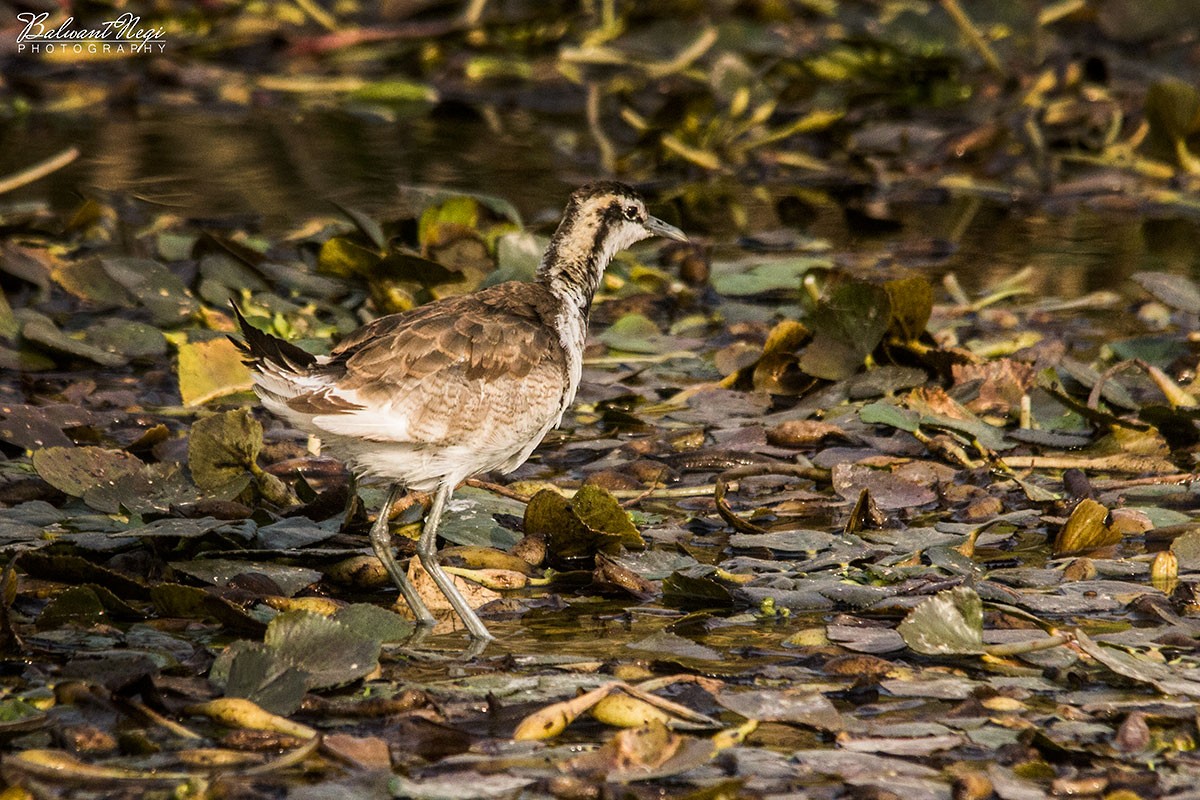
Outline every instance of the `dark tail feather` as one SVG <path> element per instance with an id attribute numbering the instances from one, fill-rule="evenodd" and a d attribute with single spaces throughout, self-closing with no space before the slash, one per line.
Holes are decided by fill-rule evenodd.
<path id="1" fill-rule="evenodd" d="M 291 371 L 307 370 L 316 365 L 316 360 L 313 355 L 295 345 L 257 329 L 248 322 L 236 304 L 231 301 L 230 303 L 242 333 L 242 340 L 232 336 L 228 337 L 245 357 L 244 361 L 248 366 L 256 367 L 265 361 Z"/>

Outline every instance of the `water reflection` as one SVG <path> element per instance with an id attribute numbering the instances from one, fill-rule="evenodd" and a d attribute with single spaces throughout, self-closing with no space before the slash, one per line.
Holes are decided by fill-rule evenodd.
<path id="1" fill-rule="evenodd" d="M 595 164 L 578 159 L 580 122 L 523 111 L 480 113 L 448 105 L 436 112 L 407 116 L 340 110 L 294 111 L 277 108 L 256 109 L 254 114 L 163 107 L 116 112 L 103 117 L 30 116 L 0 128 L 0 175 L 13 172 L 73 144 L 84 153 L 75 164 L 2 200 L 48 200 L 62 210 L 77 205 L 81 190 L 134 196 L 186 217 L 253 219 L 269 232 L 286 230 L 310 215 L 331 213 L 330 200 L 372 211 L 384 209 L 395 200 L 398 183 L 425 184 L 499 194 L 533 219 L 554 218 L 569 188 L 595 175 Z M 1128 288 L 1127 277 L 1138 270 L 1196 271 L 1197 221 L 1148 217 L 1134 210 L 1093 210 L 1083 205 L 1058 214 L 1027 204 L 1005 205 L 935 190 L 904 193 L 886 203 L 887 219 L 876 224 L 857 212 L 834 190 L 801 190 L 821 200 L 797 213 L 788 187 L 742 187 L 734 194 L 752 231 L 789 226 L 828 240 L 857 269 L 885 264 L 898 270 L 917 269 L 934 278 L 954 270 L 968 291 L 977 291 L 1030 265 L 1036 270 L 1044 294 L 1074 298 L 1095 290 Z M 691 233 L 707 233 L 718 243 L 734 241 L 735 234 L 726 221 L 689 219 Z"/>

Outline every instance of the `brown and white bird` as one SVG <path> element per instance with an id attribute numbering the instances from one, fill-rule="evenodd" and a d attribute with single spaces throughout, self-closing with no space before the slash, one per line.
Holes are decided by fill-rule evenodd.
<path id="1" fill-rule="evenodd" d="M 532 282 L 508 282 L 378 319 L 350 334 L 327 356 L 316 356 L 253 327 L 238 313 L 244 341 L 238 343 L 252 369 L 256 392 L 267 409 L 317 438 L 361 479 L 389 481 L 392 488 L 370 531 L 371 544 L 421 625 L 433 624 L 434 618 L 394 558 L 388 524 L 391 506 L 409 489 L 435 493 L 417 547 L 417 557 L 475 639 L 493 637 L 437 561 L 436 534 L 442 512 L 457 484 L 474 475 L 497 470 L 506 474 L 522 464 L 550 430 L 560 423 L 579 386 L 590 304 L 605 270 L 616 253 L 654 234 L 686 242 L 682 231 L 648 214 L 643 198 L 632 187 L 616 182 L 595 182 L 573 192 Z"/>

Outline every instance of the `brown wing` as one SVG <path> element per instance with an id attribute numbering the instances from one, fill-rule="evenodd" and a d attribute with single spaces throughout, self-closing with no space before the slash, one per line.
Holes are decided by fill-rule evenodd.
<path id="1" fill-rule="evenodd" d="M 553 305 L 545 290 L 535 284 L 514 282 L 498 285 L 473 294 L 454 297 L 400 314 L 384 317 L 356 331 L 333 351 L 326 369 L 337 374 L 337 387 L 369 396 L 432 379 L 449 380 L 452 371 L 457 379 L 487 383 L 503 377 L 522 378 L 549 360 L 566 368 L 552 316 Z"/>
<path id="2" fill-rule="evenodd" d="M 350 335 L 312 375 L 320 387 L 288 401 L 293 410 L 312 415 L 310 422 L 317 430 L 345 437 L 419 445 L 455 445 L 480 448 L 494 454 L 511 455 L 541 436 L 561 415 L 569 381 L 568 363 L 552 320 L 557 306 L 546 290 L 536 284 L 510 283 L 381 319 Z"/>

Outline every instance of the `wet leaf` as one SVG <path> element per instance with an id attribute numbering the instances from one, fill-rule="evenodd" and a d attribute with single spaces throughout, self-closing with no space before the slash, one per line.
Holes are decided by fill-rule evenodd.
<path id="1" fill-rule="evenodd" d="M 233 343 L 223 337 L 205 341 L 183 342 L 178 345 L 178 359 L 177 366 L 179 386 L 182 403 L 187 406 L 198 406 L 215 399 L 239 392 L 251 390 L 253 383 L 249 370 L 242 362 L 242 356 Z"/>
<path id="2" fill-rule="evenodd" d="M 889 298 L 892 317 L 888 332 L 894 337 L 903 341 L 916 341 L 925 331 L 933 309 L 933 290 L 928 281 L 921 276 L 888 281 L 884 286 Z"/>
<path id="3" fill-rule="evenodd" d="M 382 257 L 379 253 L 366 248 L 346 237 L 333 237 L 322 245 L 318 258 L 318 264 L 322 272 L 339 277 L 348 278 L 371 275 L 372 270 L 381 262 Z"/>
<path id="4" fill-rule="evenodd" d="M 862 368 L 864 360 L 880 342 L 890 323 L 892 314 L 891 303 L 886 288 L 862 281 L 846 280 L 833 287 L 829 295 L 821 300 L 807 322 L 813 333 L 813 340 L 802 353 L 799 362 L 801 369 L 815 377 L 831 380 L 840 380 L 851 376 Z"/>
<path id="5" fill-rule="evenodd" d="M 51 601 L 37 618 L 37 627 L 42 630 L 53 629 L 68 625 L 73 625 L 86 627 L 98 624 L 106 619 L 106 609 L 94 590 L 86 586 L 72 586 L 60 593 Z"/>
<path id="6" fill-rule="evenodd" d="M 222 688 L 226 697 L 248 699 L 271 713 L 287 716 L 298 710 L 309 687 L 309 675 L 265 644 L 238 641 L 225 650 L 214 664 L 209 679 Z"/>
<path id="7" fill-rule="evenodd" d="M 912 433 L 919 430 L 919 415 L 912 411 L 888 402 L 875 402 L 862 407 L 858 412 L 860 418 L 864 423 L 886 425 Z"/>
<path id="8" fill-rule="evenodd" d="M 191 294 L 181 280 L 166 267 L 150 259 L 136 258 L 101 258 L 101 265 L 107 275 L 119 284 L 152 314 L 156 323 L 160 325 L 173 326 L 185 321 L 199 311 L 199 304 Z"/>
<path id="9" fill-rule="evenodd" d="M 306 612 L 287 612 L 274 618 L 268 626 L 264 644 L 309 674 L 310 687 L 321 688 L 343 685 L 373 672 L 378 666 L 379 643 L 357 633 L 349 626 L 336 620 Z"/>
<path id="10" fill-rule="evenodd" d="M 718 702 L 726 708 L 744 717 L 765 722 L 783 722 L 815 728 L 822 731 L 837 732 L 861 727 L 856 721 L 843 716 L 825 696 L 817 692 L 806 692 L 795 690 L 733 690 L 721 692 L 717 697 Z"/>
<path id="11" fill-rule="evenodd" d="M 195 502 L 203 497 L 197 488 L 188 481 L 179 465 L 158 463 L 143 466 L 137 470 L 105 481 L 84 491 L 83 498 L 88 506 L 107 513 L 118 513 L 121 509 L 140 514 L 155 512 L 166 512 L 174 506 Z"/>
<path id="12" fill-rule="evenodd" d="M 71 496 L 81 497 L 90 489 L 112 483 L 125 476 L 139 472 L 144 466 L 140 459 L 126 452 L 95 447 L 52 447 L 34 451 L 33 464 L 39 475 L 50 485 Z"/>
<path id="13" fill-rule="evenodd" d="M 1184 695 L 1190 697 L 1200 697 L 1200 681 L 1192 680 L 1180 673 L 1179 668 L 1146 659 L 1121 649 L 1110 647 L 1094 641 L 1081 630 L 1075 630 L 1076 645 L 1085 653 L 1114 672 L 1135 681 L 1152 685 L 1162 693 L 1168 695 Z"/>
<path id="14" fill-rule="evenodd" d="M 418 225 L 418 242 L 423 252 L 427 253 L 429 249 L 442 246 L 452 239 L 467 235 L 474 235 L 480 224 L 480 210 L 476 201 L 470 197 L 462 196 L 450 198 L 439 204 L 428 206 L 421 215 Z"/>
<path id="15" fill-rule="evenodd" d="M 250 471 L 257 467 L 256 460 L 262 444 L 262 426 L 251 414 L 249 410 L 243 409 L 219 413 L 197 421 L 192 427 L 188 442 L 188 465 L 194 480 L 200 488 L 224 499 L 231 499 L 239 495 L 249 484 L 252 478 Z"/>
<path id="16" fill-rule="evenodd" d="M 614 554 L 622 546 L 635 549 L 645 548 L 645 544 L 626 512 L 609 492 L 596 486 L 585 485 L 569 500 L 550 490 L 543 490 L 534 496 L 527 507 L 524 519 L 524 529 L 527 534 L 542 534 L 548 537 L 550 551 L 559 558 L 567 560 L 589 557 L 599 552 Z"/>
<path id="17" fill-rule="evenodd" d="M 631 313 L 621 317 L 597 337 L 614 350 L 632 353 L 658 353 L 673 349 L 678 349 L 670 338 L 663 335 L 659 328 L 652 320 L 641 314 Z"/>
<path id="18" fill-rule="evenodd" d="M 827 268 L 831 265 L 828 259 L 821 257 L 802 257 L 778 262 L 770 262 L 745 269 L 740 265 L 715 265 L 711 280 L 712 287 L 720 294 L 732 297 L 743 297 L 783 291 L 798 292 L 804 275 L 810 270 L 816 268 Z"/>
<path id="19" fill-rule="evenodd" d="M 973 589 L 957 587 L 923 601 L 901 622 L 897 629 L 910 649 L 928 655 L 975 655 L 984 653 L 982 637 L 982 601 Z"/>
<path id="20" fill-rule="evenodd" d="M 381 643 L 403 642 L 411 636 L 415 628 L 413 622 L 393 612 L 375 605 L 364 603 L 356 603 L 340 609 L 332 618 L 344 625 L 358 637 Z"/>
<path id="21" fill-rule="evenodd" d="M 21 335 L 26 339 L 58 352 L 87 359 L 102 365 L 111 367 L 124 365 L 128 360 L 122 355 L 113 353 L 82 340 L 65 334 L 48 317 L 23 309 L 18 318 L 21 320 Z"/>
<path id="22" fill-rule="evenodd" d="M 1106 507 L 1091 499 L 1084 499 L 1077 504 L 1068 520 L 1059 531 L 1053 543 L 1053 551 L 1056 556 L 1076 554 L 1114 545 L 1121 541 L 1121 534 L 1111 529 L 1106 523 L 1109 512 Z"/>
<path id="23" fill-rule="evenodd" d="M 730 590 L 715 578 L 716 568 L 706 565 L 699 565 L 683 570 L 676 571 L 662 581 L 663 602 L 687 608 L 729 608 L 733 606 L 733 598 Z"/>
<path id="24" fill-rule="evenodd" d="M 141 359 L 164 355 L 167 351 L 167 340 L 158 329 L 140 322 L 109 318 L 89 327 L 85 333 L 87 341 L 98 348 L 132 359 Z"/>
<path id="25" fill-rule="evenodd" d="M 1152 136 L 1151 141 L 1160 147 L 1155 154 L 1161 156 L 1174 155 L 1174 160 L 1185 172 L 1196 173 L 1200 166 L 1195 155 L 1188 150 L 1187 138 L 1200 130 L 1200 94 L 1194 86 L 1176 78 L 1170 77 L 1153 84 L 1147 93 L 1145 103 L 1145 112 Z"/>
<path id="26" fill-rule="evenodd" d="M 57 264 L 52 272 L 53 279 L 68 292 L 101 308 L 131 307 L 135 304 L 133 297 L 123 286 L 108 275 L 97 259 L 66 260 Z"/>
<path id="27" fill-rule="evenodd" d="M 212 585 L 225 586 L 234 578 L 241 575 L 256 573 L 267 577 L 278 587 L 283 595 L 292 596 L 321 580 L 321 573 L 314 570 L 290 565 L 214 558 L 204 558 L 183 562 L 170 562 L 171 569 Z"/>
<path id="28" fill-rule="evenodd" d="M 1167 305 L 1190 314 L 1200 316 L 1200 289 L 1192 279 L 1184 275 L 1159 272 L 1139 272 L 1130 277 L 1157 299 Z"/>

